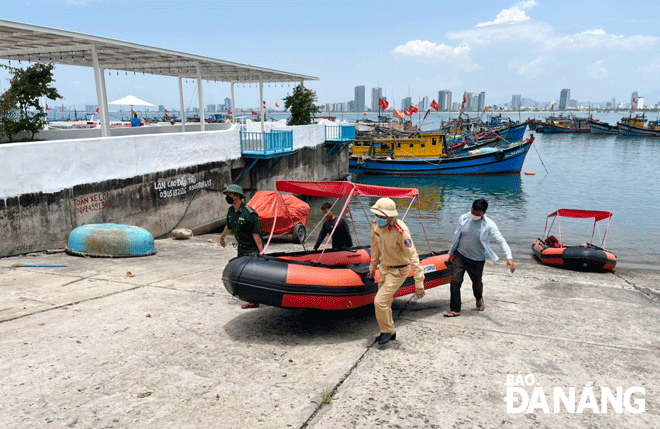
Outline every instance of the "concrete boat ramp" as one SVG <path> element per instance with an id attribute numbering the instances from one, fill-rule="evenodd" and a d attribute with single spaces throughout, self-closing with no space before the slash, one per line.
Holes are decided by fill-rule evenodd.
<path id="1" fill-rule="evenodd" d="M 424 299 L 400 298 L 394 302 L 398 339 L 382 348 L 372 342 L 378 330 L 372 307 L 343 312 L 292 310 L 264 307 L 245 311 L 225 290 L 220 278 L 225 263 L 235 255 L 235 249 L 219 247 L 217 236 L 207 235 L 185 241 L 157 240 L 157 256 L 125 259 L 80 258 L 61 253 L 0 259 L 0 428 L 587 428 L 660 428 L 660 338 L 659 273 L 620 269 L 614 274 L 578 273 L 547 267 L 519 254 L 516 274 L 507 273 L 505 264 L 487 264 L 485 271 L 485 312 L 475 312 L 468 279 L 463 287 L 464 315 L 451 319 L 443 318 L 450 302 L 447 284 L 429 291 Z M 559 399 L 559 408 L 555 410 L 555 390 L 569 395 L 574 390 L 573 407 Z M 281 241 L 269 248 L 276 251 L 298 248 Z M 16 264 L 63 265 L 67 267 L 12 267 Z"/>

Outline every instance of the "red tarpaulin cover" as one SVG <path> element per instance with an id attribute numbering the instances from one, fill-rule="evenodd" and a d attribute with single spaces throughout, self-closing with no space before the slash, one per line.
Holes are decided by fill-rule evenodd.
<path id="1" fill-rule="evenodd" d="M 338 198 L 349 195 L 353 191 L 353 195 L 375 197 L 406 198 L 413 198 L 420 193 L 416 188 L 400 188 L 358 184 L 347 181 L 325 181 L 321 182 L 309 181 L 276 181 L 276 188 L 278 191 L 301 195 Z"/>
<path id="2" fill-rule="evenodd" d="M 560 209 L 552 213 L 547 216 L 548 218 L 558 216 L 562 217 L 575 218 L 595 218 L 595 221 L 598 221 L 612 217 L 612 212 L 600 211 L 578 210 L 576 209 Z"/>
<path id="3" fill-rule="evenodd" d="M 299 223 L 306 225 L 310 209 L 308 204 L 292 195 L 286 195 L 278 196 L 277 192 L 273 191 L 257 191 L 247 205 L 255 210 L 259 216 L 260 225 L 262 233 L 269 234 L 272 228 L 277 206 L 277 219 L 274 232 L 275 235 L 291 233 L 293 226 Z M 294 221 L 292 222 L 289 216 L 289 212 Z M 281 199 L 284 198 L 284 203 Z"/>

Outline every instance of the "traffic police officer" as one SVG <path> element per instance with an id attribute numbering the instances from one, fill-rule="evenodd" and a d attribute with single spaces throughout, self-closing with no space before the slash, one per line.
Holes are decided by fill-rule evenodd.
<path id="1" fill-rule="evenodd" d="M 424 272 L 414 245 L 408 228 L 403 221 L 397 219 L 398 214 L 395 202 L 389 198 L 380 198 L 370 210 L 376 217 L 372 224 L 371 245 L 371 260 L 369 277 L 373 278 L 377 265 L 379 269 L 378 290 L 374 301 L 376 318 L 380 328 L 380 334 L 376 339 L 380 345 L 396 339 L 396 334 L 391 307 L 394 295 L 409 275 L 411 265 L 415 282 L 415 293 L 418 298 L 424 297 Z"/>
<path id="2" fill-rule="evenodd" d="M 255 210 L 249 207 L 245 203 L 245 195 L 241 187 L 235 184 L 230 184 L 223 192 L 226 196 L 227 203 L 231 205 L 228 209 L 226 219 L 226 225 L 220 237 L 220 244 L 226 248 L 225 236 L 232 232 L 238 244 L 238 256 L 241 256 L 260 253 L 263 249 L 258 215 Z M 241 307 L 245 309 L 258 307 L 259 303 L 247 303 Z"/>

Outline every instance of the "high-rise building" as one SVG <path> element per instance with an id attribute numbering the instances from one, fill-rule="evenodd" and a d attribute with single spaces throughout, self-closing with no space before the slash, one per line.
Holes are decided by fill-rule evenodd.
<path id="1" fill-rule="evenodd" d="M 372 88 L 372 98 L 371 109 L 376 112 L 379 111 L 379 98 L 382 98 L 382 88 Z"/>
<path id="2" fill-rule="evenodd" d="M 522 99 L 520 94 L 516 94 L 512 96 L 511 109 L 514 110 L 520 110 L 521 106 L 521 101 Z"/>
<path id="3" fill-rule="evenodd" d="M 403 98 L 401 102 L 401 109 L 408 109 L 412 103 L 412 101 L 411 97 L 405 97 L 407 98 Z"/>
<path id="4" fill-rule="evenodd" d="M 356 86 L 355 89 L 355 110 L 359 112 L 364 112 L 365 110 L 365 86 L 363 85 L 361 86 Z"/>
<path id="5" fill-rule="evenodd" d="M 637 99 L 637 103 L 636 108 L 639 109 L 643 109 L 644 107 L 644 97 L 638 97 Z"/>
<path id="6" fill-rule="evenodd" d="M 231 99 L 228 97 L 226 97 L 224 101 L 225 107 L 230 110 L 234 109 L 231 103 Z"/>
<path id="7" fill-rule="evenodd" d="M 559 110 L 567 110 L 565 109 L 569 106 L 570 96 L 570 89 L 562 89 L 561 93 L 560 94 L 559 107 L 558 105 Z"/>
<path id="8" fill-rule="evenodd" d="M 206 112 L 210 112 L 212 113 L 216 111 L 216 105 L 214 104 L 208 104 L 206 107 Z"/>
<path id="9" fill-rule="evenodd" d="M 637 106 L 637 102 L 639 97 L 637 91 L 634 91 L 631 96 L 631 107 L 636 108 Z"/>
<path id="10" fill-rule="evenodd" d="M 480 112 L 484 111 L 485 107 L 485 92 L 481 91 L 477 97 L 477 108 L 476 110 Z"/>
<path id="11" fill-rule="evenodd" d="M 442 90 L 438 92 L 438 103 L 440 107 L 439 111 L 448 111 L 452 110 L 452 92 L 449 90 Z"/>
<path id="12" fill-rule="evenodd" d="M 466 102 L 464 110 L 467 111 L 478 111 L 478 94 L 474 93 L 467 93 L 466 96 Z"/>
<path id="13" fill-rule="evenodd" d="M 418 109 L 421 111 L 427 111 L 425 110 L 429 109 L 429 98 L 430 97 L 426 96 L 422 98 L 418 105 Z"/>

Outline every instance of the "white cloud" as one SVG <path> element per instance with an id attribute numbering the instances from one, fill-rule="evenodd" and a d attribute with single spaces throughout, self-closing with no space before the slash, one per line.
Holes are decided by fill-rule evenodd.
<path id="1" fill-rule="evenodd" d="M 475 45 L 485 45 L 505 40 L 526 41 L 534 42 L 541 45 L 545 39 L 552 36 L 553 30 L 549 25 L 542 23 L 524 23 L 522 24 L 507 26 L 494 26 L 475 28 L 459 32 L 447 33 L 448 39 L 458 40 L 462 44 L 470 46 Z"/>
<path id="2" fill-rule="evenodd" d="M 412 57 L 423 60 L 429 60 L 451 61 L 453 65 L 467 71 L 478 70 L 480 66 L 472 62 L 469 58 L 470 47 L 465 45 L 453 47 L 445 44 L 439 44 L 426 40 L 412 40 L 403 45 L 396 46 L 393 51 L 393 54 L 408 57 Z"/>
<path id="3" fill-rule="evenodd" d="M 503 10 L 499 13 L 494 21 L 485 22 L 477 24 L 476 27 L 483 27 L 492 25 L 507 24 L 518 24 L 526 21 L 530 19 L 522 9 L 517 6 L 511 7 L 513 8 Z"/>
<path id="4" fill-rule="evenodd" d="M 609 75 L 609 71 L 603 66 L 605 60 L 600 60 L 586 66 L 586 70 L 587 76 L 593 79 L 604 79 Z"/>
<path id="5" fill-rule="evenodd" d="M 526 77 L 531 78 L 544 74 L 546 70 L 541 66 L 547 61 L 547 57 L 540 56 L 530 62 L 526 63 L 519 66 L 511 66 L 515 68 L 517 75 Z"/>
<path id="6" fill-rule="evenodd" d="M 400 45 L 394 48 L 394 53 L 407 56 L 433 58 L 444 60 L 467 56 L 470 50 L 469 46 L 461 46 L 453 47 L 443 44 L 438 44 L 425 40 L 415 40 L 407 42 L 405 45 Z"/>
<path id="7" fill-rule="evenodd" d="M 529 9 L 533 7 L 538 6 L 538 4 L 536 0 L 523 0 L 518 2 L 515 6 L 519 7 L 521 9 Z"/>
<path id="8" fill-rule="evenodd" d="M 552 50 L 585 50 L 602 49 L 625 50 L 651 47 L 658 41 L 658 37 L 638 35 L 628 36 L 608 34 L 604 29 L 591 29 L 572 35 L 560 35 L 548 38 L 543 44 L 545 49 Z"/>

